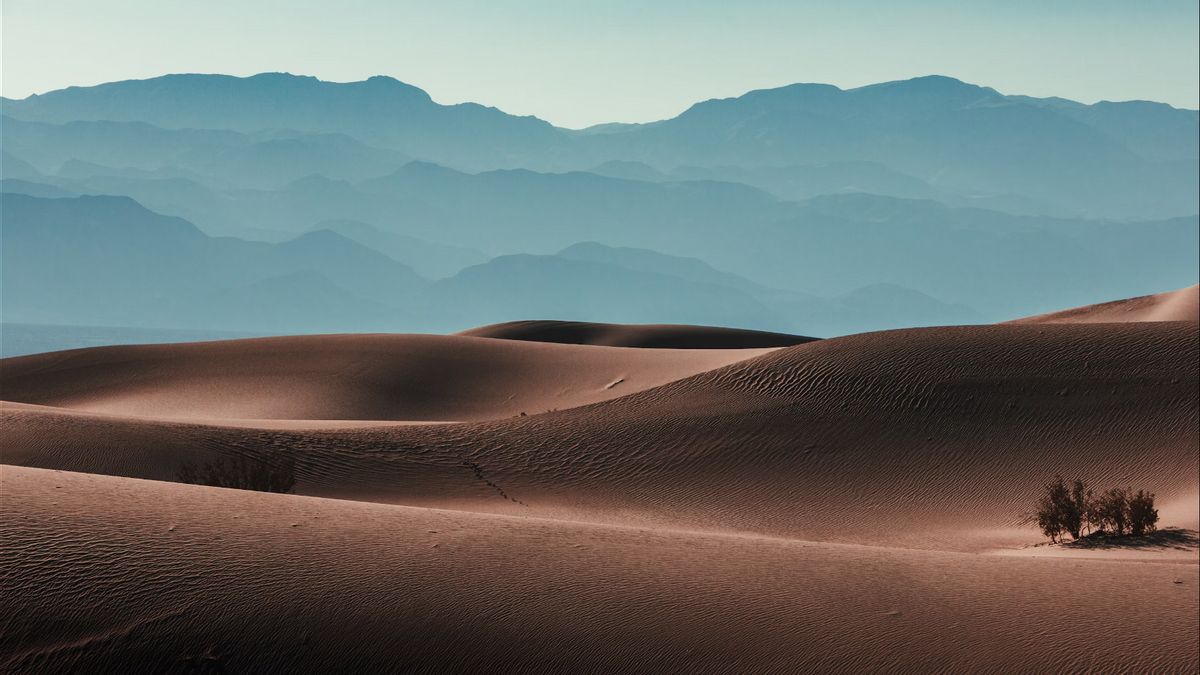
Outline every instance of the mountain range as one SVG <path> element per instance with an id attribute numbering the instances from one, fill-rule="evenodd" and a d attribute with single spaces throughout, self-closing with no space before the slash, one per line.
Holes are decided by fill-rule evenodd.
<path id="1" fill-rule="evenodd" d="M 409 266 L 351 238 L 381 235 L 358 224 L 330 224 L 336 229 L 318 229 L 276 244 L 207 235 L 185 220 L 153 213 L 127 197 L 40 198 L 8 192 L 3 198 L 5 320 L 19 323 L 113 325 L 155 328 L 302 332 L 456 330 L 517 315 L 643 323 L 698 323 L 793 331 L 804 325 L 821 334 L 841 333 L 864 324 L 888 326 L 881 314 L 889 308 L 918 323 L 961 322 L 979 319 L 973 311 L 898 288 L 874 287 L 833 299 L 771 289 L 693 259 L 669 256 L 648 250 L 615 248 L 583 242 L 553 255 L 510 254 L 464 268 L 440 281 L 422 277 Z M 412 239 L 426 252 L 446 249 Z"/>
<path id="2" fill-rule="evenodd" d="M 964 198 L 1025 200 L 1064 215 L 1129 218 L 1181 216 L 1197 211 L 1198 112 L 1142 101 L 1086 105 L 1065 100 L 1012 96 L 947 77 L 930 76 L 845 90 L 826 84 L 799 84 L 697 103 L 674 118 L 646 124 L 607 124 L 580 131 L 562 130 L 536 118 L 514 116 L 478 104 L 439 105 L 420 89 L 384 76 L 359 82 L 334 83 L 277 72 L 247 77 L 189 74 L 65 89 L 2 103 L 6 116 L 57 125 L 83 121 L 141 123 L 186 136 L 204 129 L 263 136 L 264 132 L 311 136 L 335 135 L 342 140 L 325 140 L 325 152 L 354 152 L 348 139 L 468 171 L 518 167 L 547 171 L 581 170 L 609 161 L 637 161 L 664 172 L 684 167 L 782 169 L 833 163 L 878 164 Z M 266 147 L 263 153 L 303 152 L 294 148 Z"/>
<path id="3" fill-rule="evenodd" d="M 1197 281 L 1198 112 L 1147 102 L 1085 104 L 1017 96 L 937 76 L 843 90 L 829 85 L 800 84 L 698 103 L 674 118 L 645 124 L 610 124 L 574 131 L 476 104 L 440 105 L 419 89 L 384 76 L 344 85 L 276 72 L 249 77 L 181 75 L 66 89 L 3 103 L 4 321 L 270 332 L 361 330 L 456 330 L 485 322 L 524 319 L 702 323 L 825 336 L 900 326 L 991 321 L 1190 285 Z"/>

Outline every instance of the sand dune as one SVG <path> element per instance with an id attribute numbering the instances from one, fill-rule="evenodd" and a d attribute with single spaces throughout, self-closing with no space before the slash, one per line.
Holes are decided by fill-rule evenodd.
<path id="1" fill-rule="evenodd" d="M 167 345 L 143 345 L 74 350 L 0 360 L 5 400 L 114 414 L 186 419 L 306 419 L 404 421 L 483 420 L 562 409 L 610 399 L 699 373 L 763 353 L 745 350 L 646 350 L 580 347 L 448 336 L 378 334 L 283 337 Z"/>
<path id="2" fill-rule="evenodd" d="M 540 670 L 725 672 L 1006 671 L 1187 672 L 1197 669 L 1197 566 L 996 557 L 815 543 L 802 541 L 603 526 L 308 498 L 10 467 L 4 469 L 3 538 L 5 629 L 0 635 L 0 667 L 17 672 L 121 671 L 136 662 L 143 671 L 266 672 L 531 671 Z M 1086 589 L 1064 580 L 1086 577 Z"/>
<path id="3" fill-rule="evenodd" d="M 1044 481 L 1059 471 L 1103 487 L 1133 485 L 1157 492 L 1162 527 L 1200 529 L 1200 331 L 1194 320 L 1118 323 L 1046 323 L 898 330 L 817 341 L 776 349 L 638 349 L 459 336 L 325 336 L 80 350 L 2 360 L 3 494 L 3 588 L 10 611 L 0 635 L 0 662 L 11 670 L 117 670 L 136 662 L 152 668 L 429 670 L 451 668 L 639 670 L 1195 671 L 1200 558 L 1196 550 L 1091 552 L 1021 549 L 1042 539 L 1024 519 Z M 235 456 L 268 459 L 294 456 L 298 496 L 173 484 L 183 463 Z"/>
<path id="4" fill-rule="evenodd" d="M 777 333 L 732 328 L 657 324 L 650 325 L 616 324 L 564 321 L 528 320 L 488 325 L 464 331 L 457 335 L 541 342 L 646 348 L 699 349 L 759 348 L 791 346 L 812 341 L 816 338 Z"/>
<path id="5" fill-rule="evenodd" d="M 1200 321 L 1200 285 L 1194 285 L 1179 290 L 1075 308 L 1016 320 L 1009 323 L 1104 323 L 1150 321 L 1182 321 L 1195 322 Z"/>
<path id="6" fill-rule="evenodd" d="M 5 407 L 6 462 L 48 468 L 171 480 L 183 461 L 237 453 L 265 457 L 283 450 L 297 455 L 300 494 L 614 523 L 730 530 L 831 541 L 969 550 L 1038 539 L 1032 530 L 1015 528 L 1042 481 L 1060 471 L 1107 484 L 1136 484 L 1156 491 L 1165 505 L 1182 501 L 1198 493 L 1197 326 L 1184 323 L 1119 325 L 1017 325 L 901 330 L 826 340 L 780 350 L 609 401 L 552 413 L 466 424 L 335 429 L 258 428 L 160 421 L 53 408 Z M 1200 521 L 1195 503 L 1179 510 L 1179 526 Z M 34 398 L 6 386 L 10 398 Z"/>

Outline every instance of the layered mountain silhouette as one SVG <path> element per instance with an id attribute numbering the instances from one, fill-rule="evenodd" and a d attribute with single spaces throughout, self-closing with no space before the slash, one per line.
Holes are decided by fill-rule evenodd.
<path id="1" fill-rule="evenodd" d="M 411 267 L 422 276 L 435 279 L 451 276 L 464 268 L 486 262 L 488 258 L 485 254 L 473 248 L 440 244 L 392 231 L 386 231 L 365 222 L 352 220 L 330 220 L 318 223 L 313 230 L 326 230 L 334 232 L 380 252 Z"/>
<path id="2" fill-rule="evenodd" d="M 320 81 L 316 78 L 282 73 L 265 73 L 245 78 L 222 75 L 185 74 L 104 84 L 94 87 L 74 87 L 24 99 L 3 101 L 6 113 L 26 119 L 60 123 L 81 120 L 143 122 L 168 129 L 216 129 L 249 132 L 264 130 L 290 130 L 313 133 L 344 133 L 380 147 L 400 149 L 421 156 L 477 168 L 520 165 L 526 158 L 551 156 L 563 137 L 550 124 L 532 117 L 516 117 L 492 108 L 472 103 L 445 106 L 437 104 L 421 89 L 382 75 L 347 84 Z"/>
<path id="3" fill-rule="evenodd" d="M 167 129 L 140 122 L 76 121 L 60 124 L 24 121 L 5 115 L 1 134 L 7 153 L 31 159 L 46 173 L 53 173 L 62 178 L 120 177 L 148 179 L 187 178 L 215 187 L 276 188 L 313 174 L 360 180 L 392 171 L 412 159 L 401 152 L 369 146 L 345 134 L 265 130 L 252 133 L 204 129 Z"/>
<path id="4" fill-rule="evenodd" d="M 993 90 L 944 77 L 926 77 L 844 90 L 829 85 L 805 84 L 751 92 L 741 97 L 698 103 L 676 118 L 648 125 L 611 125 L 583 137 L 589 147 L 606 158 L 641 161 L 654 166 L 788 166 L 804 162 L 873 161 L 963 195 L 1019 195 L 1082 214 L 1125 217 L 1157 217 L 1196 212 L 1197 112 L 1135 102 L 1094 106 L 1005 96 Z"/>
<path id="5" fill-rule="evenodd" d="M 3 103 L 3 185 L 5 204 L 5 321 L 273 332 L 325 330 L 456 330 L 483 323 L 531 319 L 724 325 L 816 335 L 834 335 L 890 327 L 994 321 L 1195 284 L 1197 280 L 1197 112 L 1148 102 L 1096 103 L 1012 96 L 945 77 L 928 77 L 844 90 L 828 85 L 800 84 L 698 103 L 671 120 L 570 130 L 474 104 L 441 105 L 417 88 L 383 76 L 345 85 L 274 72 L 251 77 L 180 75 L 67 89 Z"/>
<path id="6" fill-rule="evenodd" d="M 606 247 L 593 241 L 574 245 L 559 252 L 558 256 L 573 260 L 607 264 L 644 273 L 665 273 L 693 283 L 734 289 L 783 317 L 800 318 L 801 325 L 816 335 L 834 335 L 891 328 L 895 326 L 949 325 L 979 323 L 982 315 L 967 306 L 947 304 L 920 292 L 893 284 L 879 283 L 859 288 L 831 298 L 824 298 L 810 294 L 768 287 L 731 273 L 718 270 L 699 259 L 667 255 L 644 249 Z M 800 326 L 791 326 L 794 332 Z"/>
<path id="7" fill-rule="evenodd" d="M 4 103 L 0 209 L 0 355 L 4 558 L 18 574 L 5 575 L 3 672 L 548 670 L 622 672 L 1196 671 L 1200 363 L 1196 113 L 1144 102 L 1091 104 L 1019 97 L 937 76 L 851 89 L 802 84 L 697 104 L 670 121 L 569 130 L 473 104 L 446 106 L 389 77 L 339 85 L 280 73 L 246 77 L 183 75 L 71 89 Z M 1083 535 L 1050 477 L 1079 475 L 1096 491 L 1127 485 L 1157 531 L 1124 537 L 1117 515 Z"/>
<path id="8" fill-rule="evenodd" d="M 329 231 L 312 232 L 278 245 L 208 235 L 180 218 L 158 215 L 126 197 L 86 197 L 49 199 L 6 193 L 3 199 L 4 246 L 3 251 L 4 317 L 9 322 L 261 330 L 335 330 L 342 325 L 383 328 L 397 325 L 389 307 L 397 297 L 417 292 L 427 283 L 411 269 L 375 251 Z"/>
<path id="9" fill-rule="evenodd" d="M 384 233 L 361 223 L 335 223 L 277 244 L 207 236 L 188 221 L 151 212 L 127 197 L 42 198 L 9 192 L 3 196 L 5 318 L 9 322 L 269 332 L 460 330 L 482 322 L 498 322 L 519 316 L 635 323 L 689 323 L 797 333 L 838 334 L 859 328 L 978 322 L 980 315 L 965 307 L 946 304 L 914 291 L 887 286 L 877 288 L 866 300 L 853 300 L 867 289 L 833 300 L 767 287 L 697 260 L 645 250 L 581 243 L 552 255 L 506 255 L 460 269 L 439 281 L 421 276 L 409 266 L 367 245 L 387 245 L 395 254 L 447 272 L 455 255 L 460 263 L 481 254 Z"/>
<path id="10" fill-rule="evenodd" d="M 543 170 L 585 169 L 607 162 L 640 162 L 660 172 L 682 167 L 755 169 L 831 164 L 859 168 L 867 182 L 881 169 L 864 167 L 874 163 L 962 199 L 986 199 L 1050 213 L 1129 218 L 1156 218 L 1197 212 L 1198 112 L 1145 102 L 1082 104 L 1065 100 L 1012 96 L 947 77 L 930 76 L 845 90 L 822 84 L 797 84 L 694 105 L 675 118 L 649 124 L 610 124 L 579 132 L 559 129 L 535 118 L 514 116 L 477 104 L 439 105 L 420 89 L 385 76 L 344 84 L 282 73 L 266 73 L 247 78 L 190 74 L 66 89 L 3 103 L 9 117 L 60 124 L 81 121 L 138 122 L 185 134 L 204 129 L 256 134 L 279 131 L 350 136 L 365 144 L 468 170 L 522 167 Z M 265 156 L 317 152 L 285 146 L 258 148 Z M 346 141 L 325 140 L 324 153 L 352 152 Z"/>

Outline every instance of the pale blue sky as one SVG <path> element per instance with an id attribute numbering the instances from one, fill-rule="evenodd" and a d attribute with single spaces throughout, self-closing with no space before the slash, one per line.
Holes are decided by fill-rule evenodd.
<path id="1" fill-rule="evenodd" d="M 1063 96 L 1083 101 L 1149 99 L 1195 109 L 1200 98 L 1197 0 L 922 0 L 908 3 L 849 0 L 819 3 L 794 0 L 610 0 L 606 2 L 578 0 L 342 0 L 3 0 L 3 94 L 15 98 L 62 87 L 180 72 L 220 72 L 240 75 L 283 70 L 343 82 L 383 73 L 421 87 L 443 104 L 471 100 L 573 127 L 608 121 L 645 121 L 673 116 L 695 101 L 795 82 L 826 82 L 845 87 L 935 73 L 995 87 L 1004 93 Z"/>

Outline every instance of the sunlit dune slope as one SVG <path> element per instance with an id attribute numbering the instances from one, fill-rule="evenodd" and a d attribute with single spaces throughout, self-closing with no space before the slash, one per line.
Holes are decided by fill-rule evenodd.
<path id="1" fill-rule="evenodd" d="M 1196 323 L 1200 318 L 1200 285 L 1194 285 L 1179 290 L 1075 308 L 1016 320 L 1010 323 L 1094 323 L 1156 321 L 1186 321 Z"/>
<path id="2" fill-rule="evenodd" d="M 1185 672 L 1197 670 L 1197 566 L 981 556 L 606 526 L 308 498 L 62 472 L 4 467 L 5 498 L 0 501 L 0 587 L 6 604 L 0 639 L 0 668 L 12 672 L 149 672 L 380 672 L 470 670 L 506 671 L 841 672 L 1038 672 L 1042 671 Z"/>
<path id="3" fill-rule="evenodd" d="M 295 455 L 300 494 L 614 523 L 741 531 L 822 540 L 978 551 L 1005 542 L 1037 541 L 1032 529 L 1017 529 L 1044 481 L 1058 472 L 1080 476 L 1099 487 L 1133 485 L 1157 492 L 1165 525 L 1196 526 L 1198 468 L 1197 325 L 1180 322 L 1107 325 L 1013 325 L 901 330 L 838 338 L 783 349 L 609 401 L 553 413 L 465 424 L 336 429 L 254 428 L 159 422 L 59 409 L 8 405 L 3 411 L 7 462 L 39 467 L 172 480 L 183 462 L 237 454 L 267 458 L 281 452 Z"/>
<path id="4" fill-rule="evenodd" d="M 755 350 L 646 350 L 586 347 L 448 336 L 382 334 L 301 336 L 181 344 L 108 347 L 41 354 L 0 360 L 4 400 L 114 414 L 193 419 L 231 418 L 236 419 L 422 421 L 477 420 L 532 414 L 602 401 L 699 373 L 763 353 Z"/>

